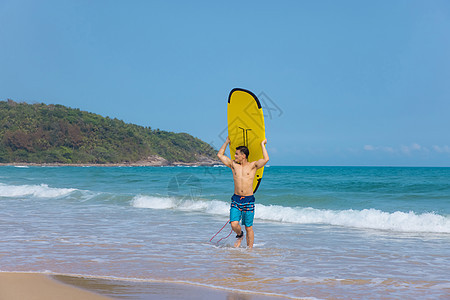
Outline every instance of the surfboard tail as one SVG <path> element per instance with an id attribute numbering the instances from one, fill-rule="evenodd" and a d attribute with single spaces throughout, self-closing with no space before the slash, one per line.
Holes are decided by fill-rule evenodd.
<path id="1" fill-rule="evenodd" d="M 260 179 L 257 179 L 257 183 L 255 188 L 254 189 L 253 193 L 255 193 L 257 190 L 261 182 L 262 178 L 258 178 Z"/>

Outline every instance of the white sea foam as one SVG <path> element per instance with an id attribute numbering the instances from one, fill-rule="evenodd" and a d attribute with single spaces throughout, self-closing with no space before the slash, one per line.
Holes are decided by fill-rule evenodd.
<path id="1" fill-rule="evenodd" d="M 50 187 L 46 184 L 34 185 L 9 185 L 0 183 L 0 197 L 21 197 L 28 196 L 40 198 L 54 198 L 64 196 L 76 191 L 76 189 L 68 188 L 56 188 Z"/>
<path id="2" fill-rule="evenodd" d="M 138 195 L 133 198 L 131 202 L 131 206 L 138 208 L 165 209 L 174 209 L 186 211 L 200 211 L 212 214 L 227 215 L 229 212 L 229 204 L 222 201 L 215 200 L 207 201 L 188 199 L 178 199 L 167 197 L 150 196 L 142 195 Z"/>
<path id="3" fill-rule="evenodd" d="M 173 199 L 169 198 L 158 197 L 154 196 L 150 196 L 138 195 L 139 196 L 135 196 L 132 200 L 132 206 L 138 208 L 164 209 L 168 209 L 176 207 L 176 205 Z"/>
<path id="4" fill-rule="evenodd" d="M 255 219 L 287 223 L 304 224 L 322 224 L 367 229 L 385 230 L 403 232 L 413 232 L 450 233 L 450 216 L 445 216 L 433 213 L 428 213 L 418 214 L 414 212 L 402 212 L 398 211 L 390 213 L 381 211 L 376 209 L 352 210 L 331 210 L 297 207 L 288 207 L 273 205 L 268 205 L 256 204 L 255 215 Z M 131 204 L 137 208 L 168 209 L 173 209 L 187 211 L 200 211 L 210 214 L 214 214 L 226 216 L 229 214 L 229 203 L 217 200 L 204 200 L 184 199 L 180 200 L 175 198 L 139 195 L 134 197 Z"/>
<path id="5" fill-rule="evenodd" d="M 375 209 L 353 210 L 328 210 L 309 208 L 295 208 L 279 206 L 267 206 L 256 204 L 256 210 L 255 217 L 267 220 L 303 224 L 324 224 L 358 228 L 387 230 L 405 232 L 422 232 L 445 233 L 450 233 L 450 217 L 431 213 L 417 214 L 413 212 L 402 212 L 398 211 L 391 213 L 382 211 Z"/>

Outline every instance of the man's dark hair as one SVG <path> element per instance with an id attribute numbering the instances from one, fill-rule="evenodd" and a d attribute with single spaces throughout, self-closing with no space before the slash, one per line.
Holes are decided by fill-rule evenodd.
<path id="1" fill-rule="evenodd" d="M 238 146 L 240 147 L 235 147 L 237 148 L 235 149 L 240 151 L 246 155 L 246 159 L 248 159 L 249 153 L 249 149 L 245 146 Z"/>

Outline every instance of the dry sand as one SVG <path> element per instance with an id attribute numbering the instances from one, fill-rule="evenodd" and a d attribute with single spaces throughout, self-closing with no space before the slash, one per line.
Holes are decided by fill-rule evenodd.
<path id="1" fill-rule="evenodd" d="M 59 282 L 44 274 L 26 273 L 0 273 L 0 300 L 51 300 L 55 299 L 78 300 L 94 300 L 111 299 L 106 297 L 90 292 Z"/>

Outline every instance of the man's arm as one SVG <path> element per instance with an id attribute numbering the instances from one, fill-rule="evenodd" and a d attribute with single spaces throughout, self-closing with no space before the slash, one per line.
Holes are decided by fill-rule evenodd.
<path id="1" fill-rule="evenodd" d="M 228 136 L 225 142 L 220 149 L 217 155 L 220 160 L 227 166 L 231 168 L 232 166 L 232 160 L 225 155 L 224 153 L 228 144 L 230 143 L 230 140 Z"/>
<path id="2" fill-rule="evenodd" d="M 258 169 L 262 168 L 269 160 L 269 156 L 266 148 L 265 145 L 267 143 L 267 139 L 265 139 L 265 140 L 261 142 L 262 151 L 263 155 L 263 158 L 256 161 L 255 166 Z"/>

